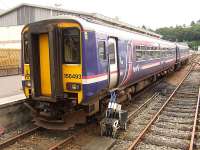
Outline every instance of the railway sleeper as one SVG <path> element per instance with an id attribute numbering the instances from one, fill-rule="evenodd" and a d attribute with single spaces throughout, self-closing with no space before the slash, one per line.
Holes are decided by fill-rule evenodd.
<path id="1" fill-rule="evenodd" d="M 158 119 L 158 121 L 163 122 L 177 123 L 182 124 L 187 124 L 192 125 L 193 123 L 193 119 L 187 119 L 187 121 L 184 117 L 183 119 L 174 117 L 165 116 L 161 115 Z"/>
<path id="2" fill-rule="evenodd" d="M 159 128 L 170 129 L 174 129 L 184 131 L 192 131 L 192 125 L 188 125 L 176 123 L 167 122 L 163 122 L 159 121 L 160 122 L 156 122 L 155 126 Z"/>
<path id="3" fill-rule="evenodd" d="M 173 138 L 184 139 L 190 140 L 191 136 L 191 132 L 189 131 L 190 132 L 186 131 L 183 131 L 175 129 L 162 128 L 158 127 L 155 125 L 154 124 L 151 128 L 151 133 L 155 134 L 156 135 L 164 136 Z"/>
<path id="4" fill-rule="evenodd" d="M 195 108 L 191 109 L 179 108 L 175 108 L 167 107 L 166 106 L 165 111 L 172 112 L 177 113 L 175 112 L 184 113 L 195 113 L 196 109 L 195 111 Z"/>
<path id="5" fill-rule="evenodd" d="M 196 101 L 183 100 L 183 101 L 180 99 L 173 99 L 173 100 L 168 103 L 170 104 L 177 105 L 181 105 L 192 106 L 196 106 Z"/>
<path id="6" fill-rule="evenodd" d="M 165 150 L 183 150 L 181 149 L 173 148 L 165 146 L 162 146 L 149 144 L 142 142 L 141 141 L 141 145 L 140 143 L 136 149 L 141 150 L 146 150 L 144 149 L 151 150 L 162 150 L 160 149 Z"/>
<path id="7" fill-rule="evenodd" d="M 168 104 L 166 108 L 170 108 L 174 109 L 172 108 L 179 109 L 186 110 L 184 109 L 192 110 L 196 109 L 196 106 L 192 106 L 182 105 L 178 105 L 174 106 L 173 104 Z"/>
<path id="8" fill-rule="evenodd" d="M 157 135 L 151 134 L 147 134 L 149 135 L 145 136 L 144 141 L 145 143 L 155 145 L 161 146 L 165 146 L 173 148 L 186 149 L 188 149 L 189 145 L 189 140 L 177 139 L 178 138 L 165 137 Z"/>
<path id="9" fill-rule="evenodd" d="M 186 108 L 179 108 L 173 107 L 175 108 L 167 107 L 163 110 L 167 112 L 172 112 L 170 113 L 174 112 L 172 113 L 178 113 L 176 112 L 181 113 L 194 113 L 195 112 L 195 108 L 191 109 L 186 109 L 188 108 L 184 109 Z M 155 113 L 157 111 L 153 111 L 153 113 L 149 112 L 151 114 Z"/>
<path id="10" fill-rule="evenodd" d="M 162 114 L 166 116 L 178 117 L 183 118 L 189 118 L 193 117 L 194 119 L 195 114 L 190 113 L 186 112 L 187 113 L 179 112 L 175 112 L 163 111 Z"/>

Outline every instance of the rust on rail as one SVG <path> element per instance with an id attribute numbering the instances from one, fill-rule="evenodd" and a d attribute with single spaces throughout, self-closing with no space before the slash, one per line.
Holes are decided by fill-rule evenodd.
<path id="1" fill-rule="evenodd" d="M 50 148 L 47 150 L 58 150 L 60 146 L 61 146 L 68 143 L 69 142 L 73 139 L 74 139 L 74 136 L 73 135 L 63 140 Z"/>
<path id="2" fill-rule="evenodd" d="M 134 111 L 128 115 L 128 120 L 129 120 L 134 116 L 145 106 L 155 97 L 159 95 L 159 93 L 154 93 L 156 94 L 152 94 L 154 95 L 152 96 L 144 103 L 140 106 L 138 107 L 140 108 L 136 108 L 138 109 Z"/>

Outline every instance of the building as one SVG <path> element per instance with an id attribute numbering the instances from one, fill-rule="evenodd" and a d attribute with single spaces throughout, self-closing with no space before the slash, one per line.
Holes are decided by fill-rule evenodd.
<path id="1" fill-rule="evenodd" d="M 30 4 L 22 4 L 0 14 L 0 27 L 14 26 L 23 25 L 53 16 L 64 15 L 71 15 L 84 17 L 88 19 L 97 20 L 95 21 L 101 22 L 105 24 L 114 25 L 122 28 L 145 34 L 159 38 L 161 37 L 161 36 L 157 34 L 150 31 L 145 30 L 140 28 L 135 27 L 126 23 L 122 22 L 117 19 L 110 18 L 99 14 L 93 13 L 88 13 L 77 11 L 68 10 L 54 7 L 49 7 L 36 5 Z"/>
<path id="2" fill-rule="evenodd" d="M 48 7 L 40 6 L 29 4 L 22 4 L 17 6 L 0 14 L 0 34 L 1 32 L 0 39 L 0 50 L 5 49 L 21 49 L 21 33 L 22 29 L 26 23 L 27 24 L 33 22 L 53 16 L 66 14 L 77 15 L 78 13 L 74 11 L 68 11 L 61 9 L 52 7 Z"/>
<path id="3" fill-rule="evenodd" d="M 0 14 L 4 12 L 2 11 L 4 10 L 0 9 Z"/>
<path id="4" fill-rule="evenodd" d="M 37 21 L 43 19 L 47 18 L 51 16 L 55 16 L 59 15 L 70 14 L 75 15 L 82 12 L 80 12 L 70 11 L 54 7 L 49 7 L 41 6 L 30 4 L 22 4 L 15 7 L 0 14 L 0 26 L 11 26 L 22 25 Z"/>
<path id="5" fill-rule="evenodd" d="M 1 69 L 2 68 L 9 69 L 8 67 L 6 68 L 5 66 L 13 66 L 14 69 L 18 66 L 20 67 L 21 39 L 21 33 L 22 29 L 26 24 L 30 23 L 55 16 L 62 15 L 67 15 L 80 16 L 88 20 L 95 21 L 98 23 L 116 27 L 122 28 L 125 30 L 127 30 L 160 38 L 161 36 L 155 33 L 142 29 L 133 26 L 123 22 L 119 21 L 119 19 L 115 19 L 104 16 L 99 14 L 93 13 L 88 13 L 82 12 L 63 9 L 55 7 L 49 7 L 30 4 L 22 4 L 15 7 L 0 14 L 0 58 L 5 58 L 0 60 L 0 71 Z M 14 64 L 11 64 L 7 62 L 14 62 Z M 21 70 L 18 67 L 17 68 L 17 70 Z M 16 60 L 15 62 L 12 60 Z M 1 76 L 1 71 L 0 74 Z"/>

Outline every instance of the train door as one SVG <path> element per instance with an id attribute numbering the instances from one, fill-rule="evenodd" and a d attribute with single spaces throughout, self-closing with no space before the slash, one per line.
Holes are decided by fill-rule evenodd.
<path id="1" fill-rule="evenodd" d="M 40 34 L 39 37 L 39 48 L 40 64 L 40 70 L 41 86 L 41 94 L 44 96 L 50 96 L 51 94 L 51 88 L 50 71 L 50 62 L 49 58 L 50 60 L 49 53 L 49 41 L 48 34 Z"/>
<path id="2" fill-rule="evenodd" d="M 109 88 L 113 88 L 116 87 L 118 80 L 118 63 L 117 59 L 118 61 L 117 56 L 117 46 L 116 39 L 114 38 L 109 38 L 108 43 L 109 59 Z"/>

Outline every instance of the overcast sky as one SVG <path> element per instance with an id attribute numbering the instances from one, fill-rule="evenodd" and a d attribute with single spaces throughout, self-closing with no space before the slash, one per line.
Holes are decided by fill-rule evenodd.
<path id="1" fill-rule="evenodd" d="M 135 26 L 140 26 L 144 25 L 151 28 L 155 29 L 160 27 L 182 25 L 184 24 L 189 25 L 192 20 L 196 21 L 200 19 L 200 0 L 0 0 L 0 8 L 5 10 L 13 7 L 22 3 L 30 3 L 39 5 L 50 6 L 54 6 L 55 3 L 60 3 L 62 4 L 61 8 L 72 10 L 91 12 L 101 13 L 107 16 L 113 17 L 117 16 L 121 20 L 131 24 Z"/>

